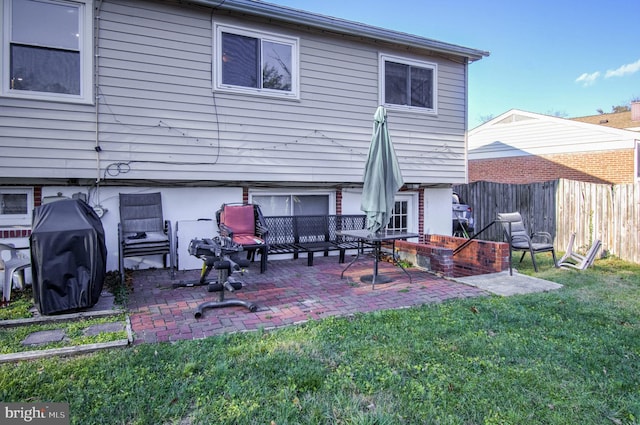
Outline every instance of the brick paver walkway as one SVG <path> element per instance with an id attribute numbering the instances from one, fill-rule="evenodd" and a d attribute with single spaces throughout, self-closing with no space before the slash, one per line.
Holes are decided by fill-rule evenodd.
<path id="1" fill-rule="evenodd" d="M 339 264 L 336 256 L 315 258 L 314 267 L 307 267 L 305 258 L 294 260 L 270 260 L 267 273 L 259 274 L 259 263 L 252 263 L 244 277 L 245 285 L 242 290 L 226 294 L 226 298 L 238 298 L 256 303 L 259 307 L 255 313 L 241 307 L 229 307 L 204 310 L 201 318 L 195 319 L 196 309 L 202 302 L 218 300 L 218 292 L 207 292 L 206 286 L 173 288 L 173 283 L 182 280 L 197 280 L 200 271 L 179 271 L 175 281 L 171 281 L 167 270 L 133 271 L 133 292 L 129 296 L 128 307 L 135 343 L 146 343 L 195 339 L 226 333 L 279 327 L 332 316 L 344 316 L 360 312 L 400 308 L 444 301 L 450 299 L 488 295 L 483 290 L 439 277 L 427 272 L 415 269 L 408 270 L 412 277 L 412 284 L 400 268 L 388 263 L 380 263 L 380 272 L 395 279 L 390 283 L 376 285 L 373 290 L 371 285 L 360 282 L 360 276 L 372 273 L 372 260 L 368 258 L 359 259 L 345 274 L 344 280 L 339 277 L 346 264 Z M 209 276 L 215 279 L 215 271 Z"/>

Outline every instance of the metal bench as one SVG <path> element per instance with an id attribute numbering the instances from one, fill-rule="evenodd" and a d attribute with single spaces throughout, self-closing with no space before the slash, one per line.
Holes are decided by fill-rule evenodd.
<path id="1" fill-rule="evenodd" d="M 361 242 L 352 238 L 338 236 L 335 231 L 364 229 L 366 221 L 366 215 L 306 215 L 304 216 L 265 216 L 265 224 L 268 229 L 267 242 L 269 249 L 269 254 L 293 254 L 293 258 L 297 259 L 300 252 L 307 253 L 307 266 L 313 266 L 314 253 L 321 252 L 327 257 L 330 251 L 339 251 L 339 262 L 343 264 L 345 257 L 345 250 L 350 249 L 362 249 Z"/>

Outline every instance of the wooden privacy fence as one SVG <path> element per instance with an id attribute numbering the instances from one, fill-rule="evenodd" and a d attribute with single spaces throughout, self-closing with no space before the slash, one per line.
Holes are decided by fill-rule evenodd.
<path id="1" fill-rule="evenodd" d="M 561 179 L 542 183 L 520 184 L 506 184 L 480 181 L 465 185 L 454 186 L 454 190 L 461 196 L 462 200 L 473 207 L 476 232 L 480 230 L 495 220 L 499 212 L 520 212 L 529 231 L 547 231 L 553 236 L 556 250 L 565 251 L 571 233 L 576 232 L 575 246 L 584 251 L 588 248 L 595 239 L 600 239 L 603 244 L 602 251 L 630 262 L 640 263 L 640 200 L 638 184 L 611 185 L 590 183 Z M 493 225 L 478 237 L 483 240 L 504 241 L 503 231 L 501 225 Z"/>

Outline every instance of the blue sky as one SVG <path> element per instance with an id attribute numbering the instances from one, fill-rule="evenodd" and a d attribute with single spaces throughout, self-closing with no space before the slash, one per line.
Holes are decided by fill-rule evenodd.
<path id="1" fill-rule="evenodd" d="M 268 2 L 408 33 L 462 46 L 491 52 L 489 56 L 470 65 L 469 86 L 469 129 L 473 128 L 489 117 L 495 117 L 513 108 L 537 113 L 573 117 L 598 114 L 598 108 L 610 113 L 613 106 L 627 104 L 633 99 L 640 99 L 640 35 L 637 30 L 640 14 L 640 0 L 609 0 L 605 2 L 593 0 L 542 0 L 536 1 L 502 0 L 268 0 Z"/>

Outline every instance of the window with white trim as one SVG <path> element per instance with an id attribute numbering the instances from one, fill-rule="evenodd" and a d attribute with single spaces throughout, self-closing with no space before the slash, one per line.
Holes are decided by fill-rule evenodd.
<path id="1" fill-rule="evenodd" d="M 312 215 L 327 215 L 331 213 L 329 208 L 331 197 L 329 194 L 254 194 L 252 197 L 252 202 L 259 205 L 264 216 L 289 216 Z"/>
<path id="2" fill-rule="evenodd" d="M 33 188 L 4 188 L 0 187 L 0 225 L 9 225 L 14 226 L 18 225 L 27 226 L 31 224 L 31 212 L 34 208 L 33 195 Z"/>
<path id="3" fill-rule="evenodd" d="M 389 230 L 414 232 L 418 232 L 418 210 L 417 206 L 418 202 L 418 194 L 414 192 L 400 192 L 395 195 L 394 209 L 393 209 L 390 220 L 386 228 Z"/>
<path id="4" fill-rule="evenodd" d="M 270 96 L 299 98 L 298 55 L 298 39 L 275 34 L 216 24 L 215 29 L 214 73 L 215 89 L 219 90 Z"/>
<path id="5" fill-rule="evenodd" d="M 2 96 L 92 103 L 93 45 L 93 0 L 62 1 L 58 0 L 0 0 L 3 26 L 2 39 Z"/>
<path id="6" fill-rule="evenodd" d="M 386 55 L 380 55 L 380 103 L 391 109 L 404 109 L 434 114 L 437 113 L 437 64 L 433 63 L 412 60 Z"/>
<path id="7" fill-rule="evenodd" d="M 400 231 L 406 232 L 409 230 L 408 217 L 409 212 L 408 209 L 408 201 L 404 200 L 405 201 L 395 201 L 393 210 L 391 216 L 390 220 L 387 226 L 387 230 Z"/>

